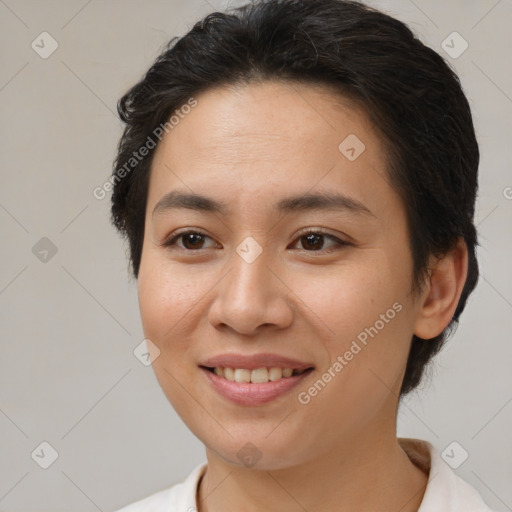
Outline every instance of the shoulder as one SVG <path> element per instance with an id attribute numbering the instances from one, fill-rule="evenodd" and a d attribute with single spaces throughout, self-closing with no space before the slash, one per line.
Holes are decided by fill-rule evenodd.
<path id="1" fill-rule="evenodd" d="M 418 512 L 437 512 L 441 510 L 446 512 L 495 512 L 488 507 L 477 490 L 459 476 L 453 470 L 443 458 L 438 450 L 430 442 L 417 439 L 399 438 L 399 443 L 411 460 L 428 474 L 428 482 L 421 505 Z"/>
<path id="2" fill-rule="evenodd" d="M 181 512 L 196 512 L 196 495 L 197 483 L 205 471 L 207 463 L 203 462 L 195 467 L 185 479 L 169 488 L 162 490 L 115 511 L 116 512 L 170 512 L 175 510 Z"/>

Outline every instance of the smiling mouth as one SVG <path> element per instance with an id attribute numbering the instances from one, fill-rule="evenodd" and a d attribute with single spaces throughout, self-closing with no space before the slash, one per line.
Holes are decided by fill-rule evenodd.
<path id="1" fill-rule="evenodd" d="M 208 367 L 202 366 L 200 367 L 226 380 L 239 383 L 252 383 L 257 384 L 281 380 L 311 372 L 315 368 L 311 367 L 304 369 L 300 369 L 273 367 L 264 367 L 252 369 L 221 367 Z"/>

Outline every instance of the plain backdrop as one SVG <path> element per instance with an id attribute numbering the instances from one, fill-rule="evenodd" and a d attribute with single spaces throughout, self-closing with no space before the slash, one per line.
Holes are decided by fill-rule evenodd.
<path id="1" fill-rule="evenodd" d="M 204 446 L 190 433 L 164 397 L 151 368 L 143 365 L 132 353 L 143 339 L 134 280 L 129 279 L 125 247 L 109 221 L 109 196 L 99 201 L 91 192 L 108 178 L 122 126 L 115 113 L 117 99 L 144 74 L 165 43 L 173 36 L 182 35 L 207 13 L 228 8 L 228 2 L 217 0 L 122 0 L 0 0 L 0 53 L 1 161 L 0 218 L 1 239 L 0 294 L 1 349 L 0 364 L 0 511 L 110 511 L 182 480 L 205 457 Z M 385 0 L 369 3 L 406 22 L 424 42 L 443 55 L 457 71 L 472 107 L 481 151 L 480 186 L 477 213 L 482 278 L 462 317 L 461 325 L 435 362 L 432 378 L 400 406 L 398 435 L 430 440 L 441 451 L 455 441 L 470 455 L 455 471 L 481 492 L 488 505 L 500 511 L 512 510 L 512 385 L 511 381 L 512 331 L 512 188 L 511 162 L 512 104 L 511 47 L 512 1 L 494 0 Z M 441 43 L 455 31 L 468 43 L 467 50 L 455 58 L 446 53 Z M 47 470 L 39 466 L 55 452 L 59 455 Z M 46 58 L 40 56 L 57 44 L 56 50 Z"/>

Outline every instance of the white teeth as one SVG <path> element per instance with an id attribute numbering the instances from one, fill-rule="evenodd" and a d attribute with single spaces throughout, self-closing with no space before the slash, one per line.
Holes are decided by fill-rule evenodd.
<path id="1" fill-rule="evenodd" d="M 234 369 L 234 380 L 241 383 L 244 382 L 246 383 L 251 382 L 251 371 L 247 369 Z"/>
<path id="2" fill-rule="evenodd" d="M 251 370 L 247 369 L 214 367 L 214 372 L 215 374 L 228 380 L 243 383 L 265 383 L 271 381 L 275 381 L 303 373 L 305 370 L 294 370 L 291 368 L 283 368 L 275 367 L 267 368 L 263 367 Z"/>
<path id="3" fill-rule="evenodd" d="M 292 375 L 293 371 L 293 369 L 291 368 L 287 368 L 283 369 L 283 377 L 290 377 Z"/>
<path id="4" fill-rule="evenodd" d="M 269 375 L 268 371 L 264 366 L 263 368 L 253 369 L 250 373 L 250 381 L 253 383 L 264 383 L 269 381 Z"/>
<path id="5" fill-rule="evenodd" d="M 271 381 L 275 381 L 280 379 L 283 377 L 283 373 L 282 369 L 277 367 L 273 367 L 272 369 L 271 367 L 268 373 L 270 382 Z"/>

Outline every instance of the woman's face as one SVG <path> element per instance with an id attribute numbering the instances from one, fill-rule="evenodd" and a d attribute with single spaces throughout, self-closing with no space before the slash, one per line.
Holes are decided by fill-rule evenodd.
<path id="1" fill-rule="evenodd" d="M 172 405 L 193 433 L 218 457 L 240 466 L 259 459 L 258 468 L 276 469 L 302 463 L 362 440 L 369 443 L 394 429 L 398 396 L 419 306 L 411 295 L 412 258 L 409 247 L 404 207 L 388 181 L 383 143 L 366 116 L 326 88 L 287 83 L 267 82 L 238 88 L 215 88 L 196 97 L 197 105 L 166 134 L 156 150 L 151 171 L 138 290 L 144 334 L 161 352 L 152 364 L 160 385 Z M 235 383 L 229 370 L 216 375 L 204 368 L 212 357 L 229 355 L 249 357 L 249 362 L 217 361 L 218 365 L 243 369 L 280 367 L 313 368 L 298 376 L 283 376 L 276 370 L 270 370 L 271 383 Z M 215 211 L 207 201 L 162 200 L 168 193 L 203 196 L 225 207 Z M 234 372 L 239 379 L 266 377 L 265 370 Z M 327 204 L 321 200 L 338 195 L 338 201 Z M 296 363 L 279 362 L 279 357 L 294 359 Z"/>

